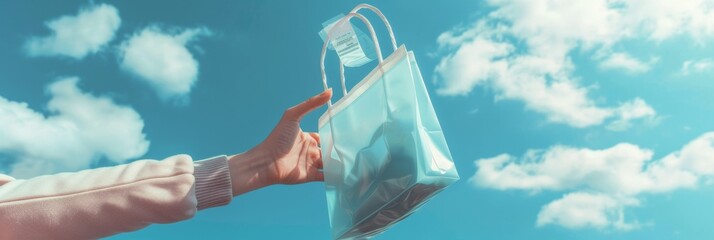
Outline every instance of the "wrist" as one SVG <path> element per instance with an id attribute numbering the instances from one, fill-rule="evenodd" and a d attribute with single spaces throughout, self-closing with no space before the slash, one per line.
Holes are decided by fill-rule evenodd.
<path id="1" fill-rule="evenodd" d="M 272 163 L 266 154 L 256 148 L 254 148 L 246 152 L 230 156 L 228 161 L 232 184 L 233 196 L 235 196 L 274 184 L 270 180 L 266 173 L 266 169 L 268 169 Z"/>

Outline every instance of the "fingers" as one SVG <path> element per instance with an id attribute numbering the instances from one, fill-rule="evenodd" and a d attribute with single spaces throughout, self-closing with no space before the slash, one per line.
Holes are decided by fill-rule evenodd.
<path id="1" fill-rule="evenodd" d="M 315 145 L 311 145 L 309 150 L 311 157 L 310 162 L 311 167 L 308 171 L 309 175 L 308 174 L 309 181 L 324 181 L 324 174 L 322 171 L 323 167 L 322 152 L 320 148 Z M 309 135 L 319 144 L 319 134 L 310 131 Z"/>
<path id="2" fill-rule="evenodd" d="M 313 173 L 312 171 L 311 177 L 312 181 L 324 181 L 323 162 L 321 157 L 317 159 L 316 159 L 314 163 L 313 163 L 315 167 Z"/>
<path id="3" fill-rule="evenodd" d="M 320 148 L 316 147 L 310 147 L 312 148 L 308 149 L 308 157 L 312 160 L 317 160 L 321 159 L 321 152 Z"/>
<path id="4" fill-rule="evenodd" d="M 324 162 L 322 160 L 322 158 L 319 158 L 315 163 L 316 168 L 319 169 L 323 169 L 324 167 L 323 163 L 324 164 Z"/>
<path id="5" fill-rule="evenodd" d="M 308 134 L 317 142 L 318 146 L 320 145 L 320 137 L 318 133 L 314 132 L 309 132 Z"/>
<path id="6" fill-rule="evenodd" d="M 320 147 L 320 137 L 318 133 L 314 132 L 310 132 L 306 134 L 308 135 L 314 139 L 317 145 L 311 147 L 310 151 L 312 151 L 311 156 L 315 160 L 313 164 L 318 169 L 322 169 L 323 167 L 322 155 L 322 151 Z"/>
<path id="7" fill-rule="evenodd" d="M 308 174 L 307 179 L 308 177 L 308 181 L 324 181 L 323 163 L 322 159 L 320 158 L 316 158 L 311 160 L 311 167 L 309 168 L 307 172 Z"/>
<path id="8" fill-rule="evenodd" d="M 290 108 L 286 112 L 286 117 L 290 118 L 290 120 L 295 120 L 299 121 L 304 116 L 308 113 L 321 106 L 327 103 L 330 99 L 332 95 L 332 89 L 328 89 L 320 94 L 312 97 L 301 103 Z"/>

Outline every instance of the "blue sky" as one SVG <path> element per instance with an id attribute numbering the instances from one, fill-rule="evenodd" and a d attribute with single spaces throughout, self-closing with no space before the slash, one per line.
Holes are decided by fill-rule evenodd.
<path id="1" fill-rule="evenodd" d="M 493 0 L 489 1 L 372 2 L 389 18 L 398 41 L 414 51 L 462 180 L 448 188 L 416 213 L 375 239 L 704 239 L 714 234 L 711 220 L 714 215 L 714 122 L 714 3 L 706 0 L 667 1 L 607 0 L 583 1 L 549 0 L 537 1 Z M 362 2 L 337 1 L 3 1 L 0 5 L 0 113 L 0 172 L 21 177 L 113 165 L 144 158 L 159 159 L 184 152 L 197 159 L 245 151 L 261 141 L 275 125 L 283 110 L 322 90 L 318 60 L 322 43 L 318 33 L 324 21 Z M 273 186 L 237 197 L 229 206 L 202 211 L 193 219 L 179 223 L 153 226 L 109 239 L 330 239 L 323 183 L 313 183 L 296 186 Z M 354 85 L 373 65 L 347 70 L 348 85 Z M 303 130 L 315 131 L 322 108 L 303 119 Z M 328 76 L 337 76 L 336 56 L 327 57 Z M 374 24 L 383 46 L 389 46 L 384 26 Z M 377 17 L 367 14 L 376 24 Z"/>

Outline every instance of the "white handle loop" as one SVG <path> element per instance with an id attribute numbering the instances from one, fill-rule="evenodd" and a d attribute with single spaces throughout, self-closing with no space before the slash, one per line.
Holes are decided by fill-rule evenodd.
<path id="1" fill-rule="evenodd" d="M 327 90 L 328 88 L 324 63 L 327 47 L 330 42 L 331 41 L 335 31 L 345 24 L 350 22 L 349 21 L 352 17 L 356 17 L 360 19 L 367 27 L 371 35 L 373 43 L 374 43 L 379 63 L 381 64 L 383 61 L 382 53 L 379 47 L 379 43 L 377 37 L 373 28 L 369 21 L 362 15 L 358 13 L 349 13 L 344 17 L 334 24 L 332 28 L 328 31 L 327 36 L 323 44 L 320 61 L 321 67 L 321 72 L 323 84 L 324 89 Z M 343 92 L 347 92 L 344 83 L 344 70 L 341 62 L 340 61 L 342 79 L 343 85 Z M 332 104 L 331 99 L 328 103 L 330 107 Z"/>
<path id="2" fill-rule="evenodd" d="M 380 17 L 380 18 L 386 26 L 387 29 L 390 37 L 394 52 L 395 51 L 396 51 L 398 47 L 397 46 L 395 37 L 391 26 L 389 22 L 379 9 L 371 5 L 367 4 L 359 4 L 349 12 L 351 13 L 355 13 L 360 10 L 365 8 L 370 10 Z"/>
<path id="3" fill-rule="evenodd" d="M 380 66 L 383 61 L 381 50 L 377 41 L 376 34 L 370 22 L 362 15 L 356 12 L 362 9 L 368 9 L 378 15 L 385 25 L 388 31 L 394 52 L 398 49 L 395 37 L 390 23 L 378 8 L 368 4 L 359 4 L 354 8 L 344 17 L 336 23 L 333 26 L 328 33 L 325 42 L 323 43 L 323 47 L 321 55 L 321 70 L 324 90 L 328 88 L 324 66 L 324 61 L 327 45 L 331 39 L 333 34 L 333 30 L 349 21 L 353 17 L 359 17 L 367 26 L 375 46 Z M 340 60 L 340 81 L 341 83 L 343 96 L 347 94 L 344 72 L 344 66 Z M 328 103 L 330 107 L 332 104 L 331 100 Z"/>
<path id="4" fill-rule="evenodd" d="M 392 46 L 394 51 L 396 51 L 398 47 L 397 46 L 396 41 L 391 25 L 384 15 L 382 14 L 380 10 L 373 6 L 368 4 L 360 4 L 350 11 L 350 13 L 356 13 L 360 10 L 365 8 L 370 10 L 380 17 L 387 29 L 389 34 Z M 347 91 L 345 81 L 344 70 L 344 66 L 340 60 L 340 81 L 341 83 L 343 96 L 347 95 Z"/>

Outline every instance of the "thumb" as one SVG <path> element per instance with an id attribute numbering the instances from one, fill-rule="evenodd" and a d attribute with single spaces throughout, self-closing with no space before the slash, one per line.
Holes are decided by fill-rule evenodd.
<path id="1" fill-rule="evenodd" d="M 291 120 L 301 120 L 305 115 L 328 102 L 331 98 L 332 94 L 332 90 L 331 88 L 323 92 L 310 98 L 303 102 L 290 108 L 286 112 L 286 116 Z"/>

